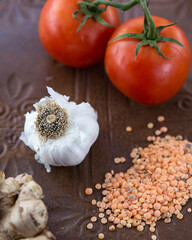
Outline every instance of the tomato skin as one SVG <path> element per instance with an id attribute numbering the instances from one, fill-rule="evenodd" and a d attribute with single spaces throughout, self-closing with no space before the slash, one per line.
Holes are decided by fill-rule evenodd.
<path id="1" fill-rule="evenodd" d="M 163 54 L 167 57 L 172 58 L 171 60 L 167 60 L 158 55 L 155 49 L 149 46 L 142 46 L 137 57 L 137 61 L 135 61 L 135 51 L 139 40 L 127 38 L 116 40 L 107 45 L 105 57 L 105 67 L 108 77 L 117 88 L 125 95 L 137 102 L 147 105 L 155 105 L 166 101 L 176 94 L 185 82 L 190 66 L 191 56 L 189 43 L 185 34 L 178 26 L 174 25 L 163 30 L 159 35 L 174 38 L 184 45 L 186 47 L 184 48 L 172 42 L 159 42 L 158 45 Z M 138 17 L 127 21 L 122 24 L 115 31 L 111 37 L 110 41 L 119 35 L 126 33 L 141 33 L 143 30 L 143 17 Z M 170 24 L 171 22 L 164 18 L 152 16 L 156 26 Z"/>
<path id="2" fill-rule="evenodd" d="M 42 43 L 45 48 L 54 58 L 63 63 L 69 66 L 78 67 L 83 67 L 87 66 L 92 65 L 104 59 L 105 51 L 107 43 L 113 32 L 116 29 L 108 27 L 102 25 L 93 19 L 88 19 L 87 21 L 77 34 L 77 30 L 81 22 L 73 18 L 72 13 L 79 10 L 77 4 L 79 0 L 48 0 L 45 4 L 42 10 L 39 21 L 39 33 L 40 39 Z M 119 24 L 119 17 L 116 9 L 112 7 L 107 7 L 107 10 L 100 15 L 106 22 L 112 25 L 117 27 Z M 83 19 L 83 14 L 78 14 L 77 17 Z"/>

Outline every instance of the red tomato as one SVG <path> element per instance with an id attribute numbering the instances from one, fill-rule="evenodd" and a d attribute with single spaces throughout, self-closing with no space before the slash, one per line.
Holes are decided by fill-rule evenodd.
<path id="1" fill-rule="evenodd" d="M 153 105 L 161 103 L 168 100 L 176 94 L 185 82 L 190 66 L 191 53 L 190 52 L 190 47 L 186 36 L 182 30 L 178 26 L 174 25 L 163 30 L 160 35 L 167 37 L 174 38 L 184 45 L 186 47 L 184 48 L 172 42 L 159 42 L 158 45 L 162 53 L 167 57 L 173 59 L 169 60 L 166 60 L 157 53 L 155 49 L 149 46 L 142 46 L 137 57 L 137 63 L 135 60 L 135 51 L 139 40 L 128 38 L 117 40 L 108 44 L 105 57 L 105 68 L 108 75 L 113 84 L 125 95 L 134 100 L 140 103 L 148 105 Z M 143 30 L 143 25 L 144 17 L 138 17 L 133 19 L 132 19 L 125 22 L 114 32 L 110 40 L 111 40 L 120 35 L 126 33 L 141 33 Z M 159 17 L 153 17 L 156 26 L 170 24 L 171 22 L 166 19 Z"/>
<path id="2" fill-rule="evenodd" d="M 39 25 L 39 31 L 40 39 L 42 43 L 45 48 L 54 58 L 63 63 L 69 66 L 79 67 L 83 67 L 88 66 L 94 64 L 98 62 L 104 58 L 105 51 L 108 41 L 112 34 L 115 29 L 110 27 L 103 26 L 94 19 L 88 19 L 87 21 L 77 34 L 77 30 L 81 22 L 73 18 L 72 14 L 79 9 L 77 4 L 79 0 L 48 0 L 45 4 L 43 8 L 40 16 Z M 119 19 L 118 14 L 116 9 L 112 7 L 107 7 L 107 10 L 100 16 L 109 24 L 115 26 L 119 26 Z M 81 13 L 76 16 L 83 19 L 84 16 Z"/>

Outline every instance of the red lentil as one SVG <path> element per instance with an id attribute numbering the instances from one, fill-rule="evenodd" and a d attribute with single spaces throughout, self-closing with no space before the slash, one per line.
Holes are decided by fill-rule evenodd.
<path id="1" fill-rule="evenodd" d="M 103 233 L 99 233 L 98 236 L 99 239 L 104 239 L 104 234 Z"/>
<path id="2" fill-rule="evenodd" d="M 111 210 L 109 209 L 107 209 L 106 212 L 107 215 L 110 215 L 111 214 Z"/>
<path id="3" fill-rule="evenodd" d="M 125 226 L 126 225 L 126 221 L 125 220 L 121 220 L 121 222 L 120 222 L 122 226 Z"/>
<path id="4" fill-rule="evenodd" d="M 115 231 L 115 227 L 116 226 L 112 225 L 109 227 L 109 231 Z"/>
<path id="5" fill-rule="evenodd" d="M 157 210 L 159 210 L 161 208 L 161 204 L 159 203 L 155 203 L 154 205 L 154 209 Z"/>
<path id="6" fill-rule="evenodd" d="M 99 200 L 96 204 L 99 209 L 101 202 Z"/>
<path id="7" fill-rule="evenodd" d="M 127 228 L 131 228 L 132 224 L 131 226 L 131 223 L 127 223 L 126 226 Z"/>
<path id="8" fill-rule="evenodd" d="M 152 235 L 151 238 L 152 240 L 156 240 L 157 239 L 156 235 Z"/>
<path id="9" fill-rule="evenodd" d="M 122 158 L 121 156 L 120 161 L 122 163 L 126 162 L 126 160 L 123 156 Z"/>
<path id="10" fill-rule="evenodd" d="M 168 128 L 164 126 L 160 128 L 160 131 L 164 133 L 166 133 L 168 130 Z"/>
<path id="11" fill-rule="evenodd" d="M 149 227 L 150 232 L 155 232 L 155 228 L 151 226 L 150 229 Z"/>
<path id="12" fill-rule="evenodd" d="M 102 218 L 101 221 L 102 224 L 106 224 L 107 223 L 107 219 L 106 218 Z"/>
<path id="13" fill-rule="evenodd" d="M 99 215 L 99 218 L 104 218 L 105 214 L 104 216 L 104 213 L 99 213 L 98 217 Z"/>
<path id="14" fill-rule="evenodd" d="M 101 208 L 105 209 L 106 205 L 104 202 L 101 202 L 100 207 Z M 105 194 L 104 193 L 104 195 L 105 195 Z"/>
<path id="15" fill-rule="evenodd" d="M 152 142 L 145 148 L 138 147 L 133 149 L 130 155 L 133 159 L 133 166 L 124 173 L 122 172 L 114 174 L 114 172 L 106 173 L 104 184 L 102 184 L 103 189 L 103 200 L 97 203 L 98 208 L 107 214 L 106 218 L 104 218 L 104 213 L 100 213 L 101 221 L 107 222 L 107 218 L 109 222 L 114 223 L 109 228 L 110 231 L 114 231 L 116 225 L 119 229 L 125 226 L 128 228 L 135 226 L 138 231 L 143 231 L 146 224 L 150 226 L 150 231 L 154 233 L 157 220 L 163 218 L 165 223 L 169 223 L 173 214 L 179 219 L 183 219 L 183 214 L 181 214 L 182 206 L 186 204 L 187 200 L 192 197 L 192 152 L 191 143 L 186 140 L 183 140 L 181 136 L 173 137 L 168 135 L 162 138 L 158 136 L 152 138 Z M 120 163 L 122 158 L 116 158 Z M 155 234 L 152 238 L 156 239 Z"/>
<path id="16" fill-rule="evenodd" d="M 101 184 L 97 183 L 95 186 L 96 189 L 99 190 L 101 189 Z"/>
<path id="17" fill-rule="evenodd" d="M 132 131 L 132 127 L 131 126 L 127 126 L 126 129 L 127 132 L 131 132 Z"/>
<path id="18" fill-rule="evenodd" d="M 87 225 L 87 229 L 91 230 L 93 228 L 93 224 L 92 223 L 88 223 Z"/>
<path id="19" fill-rule="evenodd" d="M 160 130 L 156 130 L 155 133 L 155 135 L 160 135 L 161 133 L 161 131 Z"/>
<path id="20" fill-rule="evenodd" d="M 86 196 L 87 195 L 91 195 L 93 192 L 92 188 L 86 188 L 85 191 Z"/>
<path id="21" fill-rule="evenodd" d="M 188 207 L 187 212 L 191 213 L 192 209 L 190 207 L 189 209 Z"/>
<path id="22" fill-rule="evenodd" d="M 183 219 L 183 214 L 179 213 L 178 215 L 177 213 L 177 218 L 179 219 Z"/>
<path id="23" fill-rule="evenodd" d="M 108 219 L 110 222 L 113 222 L 115 218 L 114 216 L 110 215 Z"/>
<path id="24" fill-rule="evenodd" d="M 152 137 L 150 136 L 148 136 L 147 139 L 147 141 L 150 141 L 148 142 L 152 141 Z"/>
<path id="25" fill-rule="evenodd" d="M 103 213 L 105 210 L 104 208 L 99 208 L 99 212 Z"/>
<path id="26" fill-rule="evenodd" d="M 94 198 L 91 202 L 92 205 L 96 205 L 97 203 L 95 199 Z"/>
<path id="27" fill-rule="evenodd" d="M 119 224 L 120 222 L 120 218 L 118 218 L 116 217 L 113 222 L 115 224 Z"/>
<path id="28" fill-rule="evenodd" d="M 137 228 L 138 231 L 140 232 L 144 230 L 144 227 L 142 225 L 138 225 Z"/>
<path id="29" fill-rule="evenodd" d="M 92 221 L 90 222 L 96 222 L 97 221 L 97 217 L 96 216 L 92 216 L 90 220 Z"/>
<path id="30" fill-rule="evenodd" d="M 152 129 L 154 126 L 155 125 L 151 122 L 150 121 L 147 125 L 147 128 Z"/>
<path id="31" fill-rule="evenodd" d="M 119 223 L 118 225 L 117 223 L 117 228 L 123 228 L 123 225 Z"/>
<path id="32" fill-rule="evenodd" d="M 119 158 L 114 158 L 114 162 L 117 164 L 119 164 L 121 161 L 121 159 Z"/>
<path id="33" fill-rule="evenodd" d="M 166 223 L 170 223 L 171 222 L 171 218 L 165 218 L 164 221 Z"/>
<path id="34" fill-rule="evenodd" d="M 157 119 L 157 121 L 162 122 L 166 119 L 165 118 L 164 116 L 158 116 Z"/>

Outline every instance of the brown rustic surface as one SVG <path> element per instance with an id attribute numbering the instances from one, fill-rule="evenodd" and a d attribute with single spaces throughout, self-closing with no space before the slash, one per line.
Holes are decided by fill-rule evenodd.
<path id="1" fill-rule="evenodd" d="M 166 119 L 165 123 L 169 130 L 169 134 L 174 135 L 180 134 L 192 141 L 192 70 L 183 89 L 169 102 L 153 107 L 142 106 L 130 100 L 117 91 L 108 80 L 104 71 L 103 63 L 85 69 L 69 68 L 52 59 L 44 50 L 39 40 L 37 28 L 38 19 L 44 0 L 0 0 L 0 170 L 4 170 L 7 176 L 13 176 L 25 172 L 32 174 L 35 179 L 44 189 L 45 200 L 49 211 L 49 228 L 56 236 L 58 240 L 88 240 L 97 239 L 97 234 L 100 230 L 105 233 L 105 239 L 130 240 L 148 240 L 151 235 L 147 228 L 141 234 L 134 229 L 121 229 L 113 233 L 109 233 L 106 226 L 96 223 L 93 231 L 86 231 L 86 225 L 91 217 L 97 210 L 89 203 L 91 198 L 84 195 L 84 189 L 88 186 L 93 187 L 95 183 L 103 181 L 104 173 L 112 169 L 116 172 L 124 171 L 132 165 L 129 155 L 131 149 L 137 145 L 145 146 L 147 144 L 146 137 L 154 131 L 146 129 L 146 124 L 150 121 L 155 122 L 156 129 L 163 124 L 157 124 L 156 117 L 162 113 Z M 22 143 L 18 139 L 24 124 L 24 113 L 32 109 L 32 104 L 47 94 L 45 87 L 47 85 L 64 94 L 71 96 L 71 100 L 79 102 L 88 100 L 98 112 L 100 128 L 100 136 L 83 163 L 76 167 L 60 168 L 53 167 L 50 174 L 46 173 L 44 166 L 37 163 L 34 159 L 34 153 Z M 192 5 L 191 0 L 152 0 L 150 8 L 153 14 L 168 18 L 173 21 L 179 20 L 179 26 L 183 27 L 192 45 Z M 174 217 L 172 223 L 166 224 L 161 221 L 157 224 L 156 233 L 159 240 L 192 240 L 192 214 L 186 214 L 186 208 L 192 205 L 190 200 L 183 209 L 184 218 L 181 222 Z M 136 6 L 130 12 L 121 15 L 121 21 L 137 16 L 142 14 L 140 7 Z M 125 164 L 114 166 L 113 157 L 124 156 L 128 159 Z M 126 125 L 130 125 L 134 128 L 130 134 L 125 131 Z M 101 191 L 93 195 L 97 199 L 101 199 Z"/>

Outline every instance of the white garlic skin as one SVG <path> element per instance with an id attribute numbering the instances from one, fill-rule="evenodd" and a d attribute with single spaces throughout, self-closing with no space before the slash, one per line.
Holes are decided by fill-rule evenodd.
<path id="1" fill-rule="evenodd" d="M 82 162 L 88 153 L 90 148 L 97 138 L 99 133 L 99 126 L 97 120 L 97 114 L 94 110 L 89 103 L 85 103 L 77 104 L 74 102 L 69 102 L 69 97 L 60 94 L 56 92 L 51 88 L 47 87 L 48 92 L 51 97 L 46 97 L 42 99 L 38 102 L 42 104 L 48 99 L 52 99 L 62 108 L 66 109 L 69 117 L 69 124 L 66 131 L 64 135 L 55 140 L 49 138 L 46 142 L 42 141 L 38 133 L 37 134 L 35 123 L 37 115 L 37 111 L 32 111 L 26 114 L 25 119 L 24 131 L 19 138 L 29 147 L 36 152 L 35 157 L 36 160 L 41 163 L 44 164 L 48 172 L 51 172 L 50 165 L 57 166 L 73 166 L 78 164 Z M 37 104 L 34 104 L 35 109 Z"/>

